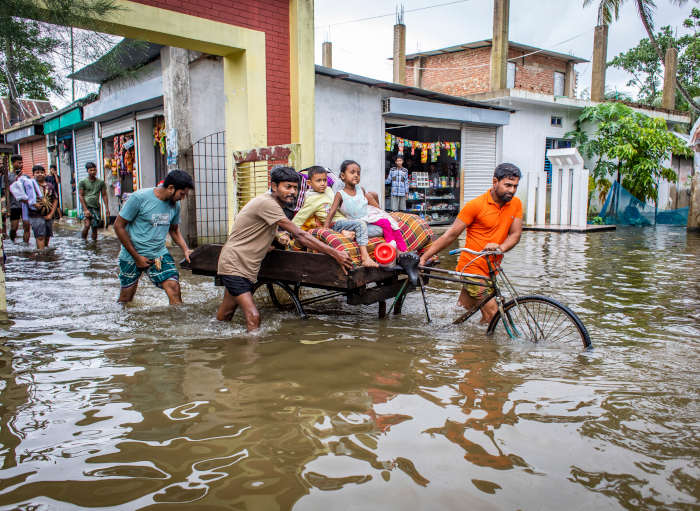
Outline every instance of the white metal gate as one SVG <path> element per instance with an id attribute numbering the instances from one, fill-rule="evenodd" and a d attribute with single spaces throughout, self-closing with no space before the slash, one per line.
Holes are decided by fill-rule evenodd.
<path id="1" fill-rule="evenodd" d="M 465 126 L 462 132 L 462 149 L 461 153 L 464 185 L 464 204 L 482 194 L 492 186 L 493 173 L 496 165 L 496 139 L 497 127 Z"/>

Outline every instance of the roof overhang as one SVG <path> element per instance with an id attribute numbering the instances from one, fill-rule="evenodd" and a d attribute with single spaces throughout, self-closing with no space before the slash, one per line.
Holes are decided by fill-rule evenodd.
<path id="1" fill-rule="evenodd" d="M 415 53 L 406 55 L 406 60 L 412 60 L 419 57 L 438 55 L 476 49 L 486 47 L 491 47 L 492 43 L 492 39 L 483 39 L 485 40 L 476 41 L 439 49 Z M 544 49 L 511 41 L 508 42 L 509 48 L 513 48 L 522 50 L 526 52 L 531 52 L 548 56 L 564 60 L 575 64 L 589 62 L 589 60 L 571 55 Z"/>
<path id="2" fill-rule="evenodd" d="M 82 81 L 100 84 L 122 75 L 124 71 L 134 70 L 160 57 L 160 50 L 163 46 L 159 44 L 125 38 L 116 45 L 102 57 L 67 77 Z"/>
<path id="3" fill-rule="evenodd" d="M 5 141 L 8 143 L 16 143 L 43 138 L 42 126 L 37 124 L 33 124 L 11 131 L 5 131 Z"/>
<path id="4" fill-rule="evenodd" d="M 513 88 L 483 93 L 471 94 L 470 98 L 482 102 L 494 103 L 511 108 L 516 111 L 528 104 L 544 106 L 551 108 L 557 108 L 575 110 L 581 110 L 586 107 L 594 106 L 600 103 L 587 100 L 562 96 L 555 96 L 538 93 L 522 89 Z M 684 112 L 672 111 L 636 105 L 628 104 L 629 108 L 653 118 L 661 118 L 671 124 L 690 124 L 690 115 Z"/>
<path id="5" fill-rule="evenodd" d="M 162 74 L 155 77 L 117 91 L 83 107 L 84 121 L 105 121 L 117 118 L 126 114 L 157 107 L 163 105 L 163 95 Z"/>
<path id="6" fill-rule="evenodd" d="M 89 124 L 83 120 L 83 112 L 82 107 L 77 106 L 67 110 L 60 114 L 44 122 L 44 133 L 47 134 L 68 130 L 78 129 Z"/>
<path id="7" fill-rule="evenodd" d="M 511 109 L 463 98 L 428 90 L 385 81 L 378 80 L 345 72 L 339 70 L 315 65 L 316 74 L 372 87 L 416 96 L 438 102 L 477 108 L 509 112 Z"/>
<path id="8" fill-rule="evenodd" d="M 384 99 L 383 112 L 384 117 L 397 118 L 411 120 L 436 121 L 444 121 L 495 126 L 508 125 L 510 117 L 510 112 L 506 110 L 496 110 L 425 101 L 393 97 Z"/>

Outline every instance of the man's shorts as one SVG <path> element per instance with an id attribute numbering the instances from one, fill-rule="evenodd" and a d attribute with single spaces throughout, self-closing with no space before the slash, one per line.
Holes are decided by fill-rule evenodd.
<path id="1" fill-rule="evenodd" d="M 179 281 L 179 274 L 175 262 L 169 253 L 161 256 L 161 267 L 159 271 L 153 263 L 149 268 L 145 269 L 138 268 L 133 260 L 119 259 L 119 274 L 120 284 L 122 288 L 127 288 L 131 287 L 137 283 L 143 272 L 146 272 L 152 283 L 157 287 L 162 288 L 163 282 L 171 279 Z"/>
<path id="2" fill-rule="evenodd" d="M 480 301 L 487 297 L 493 290 L 493 288 L 489 281 L 473 278 L 468 278 L 464 280 L 465 284 L 463 284 L 462 289 L 465 290 L 468 295 L 475 300 Z M 480 284 L 485 284 L 485 286 Z"/>
<path id="3" fill-rule="evenodd" d="M 103 227 L 100 208 L 96 208 L 88 207 L 88 211 L 91 213 L 90 222 L 90 227 L 95 229 Z M 86 218 L 83 212 L 81 215 L 81 220 L 84 220 Z"/>
<path id="4" fill-rule="evenodd" d="M 30 220 L 31 227 L 35 238 L 49 237 L 53 237 L 53 232 L 52 228 L 53 220 L 46 220 L 41 216 L 30 216 L 29 220 Z"/>
<path id="5" fill-rule="evenodd" d="M 10 219 L 11 221 L 20 220 L 22 216 L 22 211 L 21 207 L 19 208 L 11 208 L 10 211 Z"/>
<path id="6" fill-rule="evenodd" d="M 247 293 L 252 293 L 254 289 L 254 283 L 246 278 L 240 276 L 220 275 L 221 281 L 230 294 L 235 297 Z"/>

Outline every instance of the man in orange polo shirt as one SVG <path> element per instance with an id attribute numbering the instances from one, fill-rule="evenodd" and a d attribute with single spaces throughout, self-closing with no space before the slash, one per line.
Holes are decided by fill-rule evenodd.
<path id="1" fill-rule="evenodd" d="M 515 196 L 521 175 L 519 168 L 511 163 L 502 163 L 495 168 L 492 188 L 466 204 L 450 228 L 437 240 L 429 248 L 421 257 L 420 264 L 424 265 L 433 256 L 449 246 L 467 229 L 465 247 L 475 251 L 484 250 L 506 252 L 512 248 L 519 242 L 522 231 L 522 202 Z M 468 310 L 476 307 L 489 292 L 490 288 L 467 283 L 461 290 L 458 304 Z M 485 258 L 481 258 L 473 263 L 468 264 L 477 257 L 462 251 L 455 271 L 488 276 L 488 268 Z M 482 316 L 481 323 L 488 323 L 499 309 L 493 298 L 481 308 Z M 499 261 L 503 256 L 498 256 Z"/>

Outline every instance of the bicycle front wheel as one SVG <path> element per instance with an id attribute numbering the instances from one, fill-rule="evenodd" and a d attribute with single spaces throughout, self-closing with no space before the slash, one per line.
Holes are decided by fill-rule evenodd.
<path id="1" fill-rule="evenodd" d="M 550 298 L 541 296 L 532 295 L 520 297 L 510 301 L 504 305 L 505 325 L 499 312 L 494 316 L 489 325 L 487 333 L 492 334 L 497 331 L 514 337 L 526 339 L 536 344 L 550 346 L 582 346 L 588 349 L 592 344 L 587 330 L 576 314 L 567 307 Z"/>

